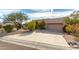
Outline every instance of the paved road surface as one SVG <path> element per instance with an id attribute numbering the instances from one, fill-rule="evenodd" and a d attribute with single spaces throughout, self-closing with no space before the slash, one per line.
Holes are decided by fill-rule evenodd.
<path id="1" fill-rule="evenodd" d="M 0 41 L 0 50 L 37 50 L 35 48 L 27 47 L 22 46 L 18 45 L 5 42 Z"/>

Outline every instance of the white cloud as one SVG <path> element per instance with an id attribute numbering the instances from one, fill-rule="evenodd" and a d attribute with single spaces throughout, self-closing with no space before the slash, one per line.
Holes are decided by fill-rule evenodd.
<path id="1" fill-rule="evenodd" d="M 50 14 L 49 12 L 45 12 L 43 13 L 35 13 L 27 14 L 32 18 L 38 18 L 48 16 L 49 18 Z"/>
<path id="2" fill-rule="evenodd" d="M 10 9 L 0 9 L 0 17 L 4 17 L 2 16 L 13 12 L 21 11 L 20 10 L 12 9 L 14 10 Z"/>
<path id="3" fill-rule="evenodd" d="M 49 12 L 51 10 L 49 9 L 32 9 L 33 11 L 42 12 Z"/>
<path id="4" fill-rule="evenodd" d="M 55 18 L 60 17 L 69 16 L 72 12 L 73 11 L 68 12 L 70 11 L 62 13 L 52 13 L 52 14 L 49 12 L 37 13 L 32 13 L 27 15 L 31 17 L 30 18 L 34 19 L 43 18 Z"/>
<path id="5" fill-rule="evenodd" d="M 12 12 L 16 12 L 18 10 L 14 9 L 0 9 L 0 13 L 7 13 L 7 14 Z"/>

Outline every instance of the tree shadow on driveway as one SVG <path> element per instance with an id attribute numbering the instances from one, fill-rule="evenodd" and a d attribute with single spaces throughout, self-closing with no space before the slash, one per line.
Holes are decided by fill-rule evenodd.
<path id="1" fill-rule="evenodd" d="M 59 32 L 51 30 L 36 30 L 36 33 L 41 33 L 52 34 L 59 35 L 63 35 L 64 33 L 63 32 Z"/>
<path id="2" fill-rule="evenodd" d="M 8 33 L 4 32 L 0 32 L 0 37 L 2 37 L 12 35 L 20 34 L 22 36 L 29 35 L 33 33 L 30 31 L 26 31 L 18 32 L 20 31 L 16 31 L 14 32 Z"/>

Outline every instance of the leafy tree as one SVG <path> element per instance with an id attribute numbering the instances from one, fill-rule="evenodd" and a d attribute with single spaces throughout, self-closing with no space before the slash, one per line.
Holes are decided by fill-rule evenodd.
<path id="1" fill-rule="evenodd" d="M 36 29 L 39 29 L 39 23 L 40 22 L 36 21 Z"/>
<path id="2" fill-rule="evenodd" d="M 6 22 L 10 22 L 15 23 L 13 24 L 17 27 L 16 23 L 21 24 L 22 27 L 22 22 L 28 19 L 28 18 L 25 14 L 16 12 L 17 13 L 13 13 L 6 15 L 5 15 L 3 19 L 6 24 Z"/>
<path id="3" fill-rule="evenodd" d="M 21 29 L 22 25 L 20 23 L 16 22 L 15 24 L 15 28 L 18 30 Z"/>
<path id="4" fill-rule="evenodd" d="M 64 20 L 66 24 L 70 24 L 70 18 L 69 17 L 65 17 Z"/>
<path id="5" fill-rule="evenodd" d="M 65 19 L 64 20 L 67 26 L 63 28 L 65 29 L 63 30 L 66 30 L 67 33 L 72 33 L 72 32 L 77 34 L 78 36 L 79 34 L 76 32 L 79 32 L 79 11 L 74 11 L 71 15 L 70 17 L 65 17 Z"/>
<path id="6" fill-rule="evenodd" d="M 78 18 L 79 16 L 79 11 L 74 11 L 71 15 L 71 17 L 76 18 Z"/>

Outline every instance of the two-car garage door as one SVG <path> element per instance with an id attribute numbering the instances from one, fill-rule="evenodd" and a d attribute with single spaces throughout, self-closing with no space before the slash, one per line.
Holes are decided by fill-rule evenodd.
<path id="1" fill-rule="evenodd" d="M 48 23 L 46 27 L 47 27 L 47 29 L 59 32 L 64 32 L 62 31 L 63 25 L 62 23 Z"/>

